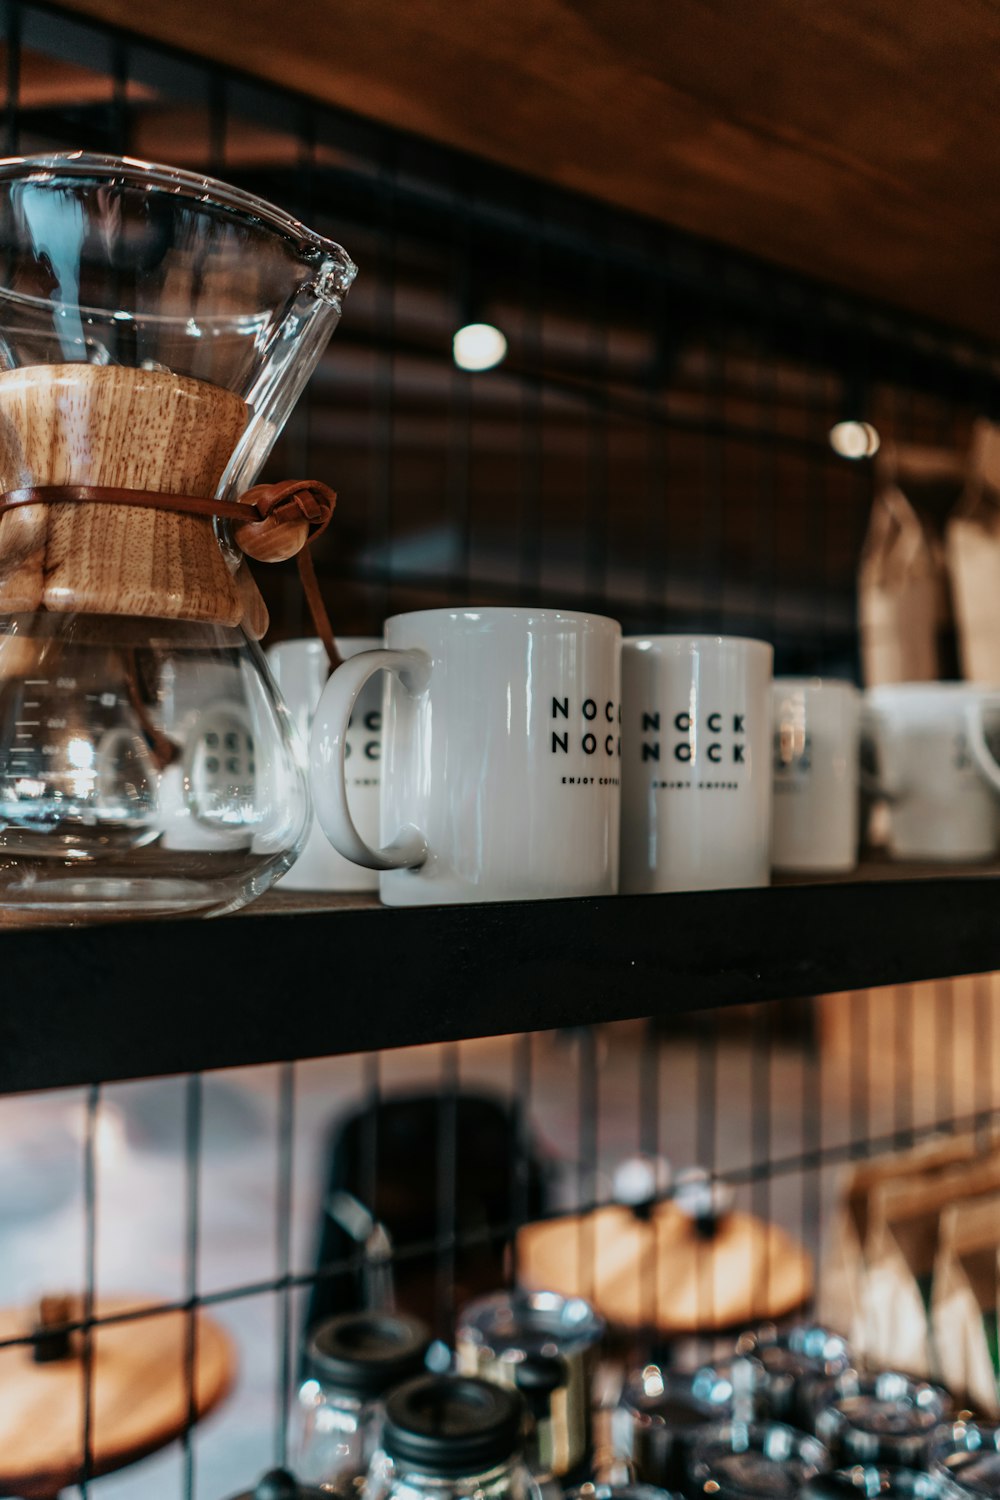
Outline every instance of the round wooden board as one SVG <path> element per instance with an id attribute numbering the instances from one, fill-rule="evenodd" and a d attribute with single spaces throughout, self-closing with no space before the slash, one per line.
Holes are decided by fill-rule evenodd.
<path id="1" fill-rule="evenodd" d="M 189 1316 L 171 1311 L 93 1330 L 92 1449 L 94 1476 L 114 1471 L 169 1444 L 183 1432 L 188 1416 L 186 1357 Z M 79 1481 L 83 1463 L 83 1362 L 78 1358 L 37 1365 L 28 1346 L 0 1347 L 0 1494 L 43 1500 Z M 197 1315 L 196 1412 L 202 1418 L 220 1402 L 232 1387 L 236 1369 L 235 1351 L 227 1334 L 207 1316 Z M 26 1333 L 25 1308 L 0 1309 L 0 1340 Z M 103 1300 L 94 1309 L 99 1317 L 142 1306 L 140 1298 Z"/>
<path id="2" fill-rule="evenodd" d="M 727 1329 L 780 1318 L 805 1304 L 812 1292 L 812 1269 L 809 1254 L 780 1227 L 737 1211 L 723 1216 L 712 1239 L 702 1237 L 688 1216 L 670 1202 L 659 1205 L 648 1221 L 621 1206 L 604 1207 L 589 1214 L 526 1225 L 517 1236 L 518 1280 L 526 1287 L 586 1297 L 611 1324 L 624 1328 L 654 1327 L 664 1334 Z"/>

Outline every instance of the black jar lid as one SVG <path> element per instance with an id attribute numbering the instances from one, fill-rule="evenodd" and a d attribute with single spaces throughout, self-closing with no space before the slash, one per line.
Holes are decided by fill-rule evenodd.
<path id="1" fill-rule="evenodd" d="M 301 1483 L 288 1470 L 278 1468 L 264 1473 L 252 1490 L 233 1497 L 232 1500 L 330 1500 L 329 1492 L 317 1487 Z"/>
<path id="2" fill-rule="evenodd" d="M 841 1464 L 887 1464 L 924 1469 L 936 1427 L 946 1419 L 951 1403 L 947 1392 L 922 1380 L 894 1371 L 861 1374 L 851 1369 L 839 1377 L 831 1389 L 831 1403 L 820 1410 L 816 1418 L 816 1434 L 829 1445 Z"/>
<path id="3" fill-rule="evenodd" d="M 729 1422 L 704 1427 L 693 1435 L 689 1472 L 692 1492 L 717 1495 L 722 1500 L 747 1500 L 754 1496 L 769 1496 L 776 1500 L 795 1500 L 804 1485 L 818 1474 L 828 1471 L 831 1466 L 828 1451 L 817 1439 L 783 1423 L 757 1423 Z"/>
<path id="4" fill-rule="evenodd" d="M 691 1371 L 670 1370 L 651 1364 L 627 1376 L 622 1395 L 622 1405 L 652 1425 L 674 1428 L 687 1427 L 722 1420 L 731 1413 L 733 1405 L 733 1383 L 731 1365 L 703 1366 Z"/>
<path id="5" fill-rule="evenodd" d="M 450 1375 L 431 1375 L 412 1380 L 392 1392 L 387 1401 L 382 1443 L 387 1455 L 430 1475 L 466 1476 L 483 1473 L 510 1459 L 520 1448 L 524 1405 L 516 1391 L 473 1377 Z"/>
<path id="6" fill-rule="evenodd" d="M 311 1333 L 306 1350 L 307 1373 L 324 1386 L 362 1398 L 374 1398 L 423 1371 L 431 1337 L 429 1330 L 419 1319 L 394 1314 L 377 1312 L 361 1312 L 340 1315 L 321 1324 Z"/>
<path id="7" fill-rule="evenodd" d="M 941 1480 L 933 1474 L 909 1468 L 858 1464 L 851 1468 L 816 1476 L 807 1482 L 799 1492 L 799 1500 L 942 1500 L 943 1488 Z"/>
<path id="8" fill-rule="evenodd" d="M 832 1378 L 837 1377 L 851 1366 L 852 1356 L 845 1337 L 822 1325 L 798 1323 L 789 1329 L 780 1331 L 772 1325 L 742 1336 L 737 1344 L 737 1355 L 758 1359 L 768 1375 L 788 1375 L 794 1377 L 816 1375 Z"/>
<path id="9" fill-rule="evenodd" d="M 630 1482 L 618 1484 L 609 1484 L 589 1482 L 565 1493 L 565 1500 L 683 1500 L 679 1493 L 641 1482 Z"/>
<path id="10" fill-rule="evenodd" d="M 995 1496 L 1000 1490 L 1000 1426 L 960 1419 L 946 1429 L 939 1429 L 931 1457 L 931 1471 L 941 1477 L 946 1491 L 949 1495 Z"/>

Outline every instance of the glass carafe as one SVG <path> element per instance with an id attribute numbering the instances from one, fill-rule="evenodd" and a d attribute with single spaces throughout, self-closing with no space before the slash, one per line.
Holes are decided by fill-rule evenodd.
<path id="1" fill-rule="evenodd" d="M 264 891 L 294 860 L 307 828 L 308 796 L 300 748 L 257 643 L 267 624 L 263 603 L 233 536 L 231 520 L 166 507 L 104 501 L 110 489 L 235 502 L 250 488 L 335 326 L 355 269 L 344 251 L 266 203 L 218 182 L 144 162 L 74 154 L 0 162 L 0 497 L 25 501 L 0 512 L 0 908 L 31 918 L 64 920 L 231 910 Z"/>

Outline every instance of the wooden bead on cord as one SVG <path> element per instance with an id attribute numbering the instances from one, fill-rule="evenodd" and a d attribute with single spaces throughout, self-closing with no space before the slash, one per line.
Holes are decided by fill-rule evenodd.
<path id="1" fill-rule="evenodd" d="M 336 493 L 322 482 L 309 480 L 255 486 L 240 497 L 240 503 L 254 506 L 262 519 L 234 525 L 235 543 L 246 556 L 261 562 L 280 562 L 297 555 L 312 536 L 318 535 L 328 524 L 336 503 Z"/>

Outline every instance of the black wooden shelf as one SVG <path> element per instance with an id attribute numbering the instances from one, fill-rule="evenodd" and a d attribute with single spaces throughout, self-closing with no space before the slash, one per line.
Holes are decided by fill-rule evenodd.
<path id="1" fill-rule="evenodd" d="M 305 910 L 300 899 L 276 894 L 236 917 L 221 920 L 130 923 L 84 928 L 28 928 L 0 931 L 0 1093 L 225 1067 L 614 1020 L 1000 969 L 1000 878 L 994 873 L 884 879 L 884 866 L 847 883 L 780 885 L 772 889 L 395 910 L 364 898 L 318 898 Z"/>

